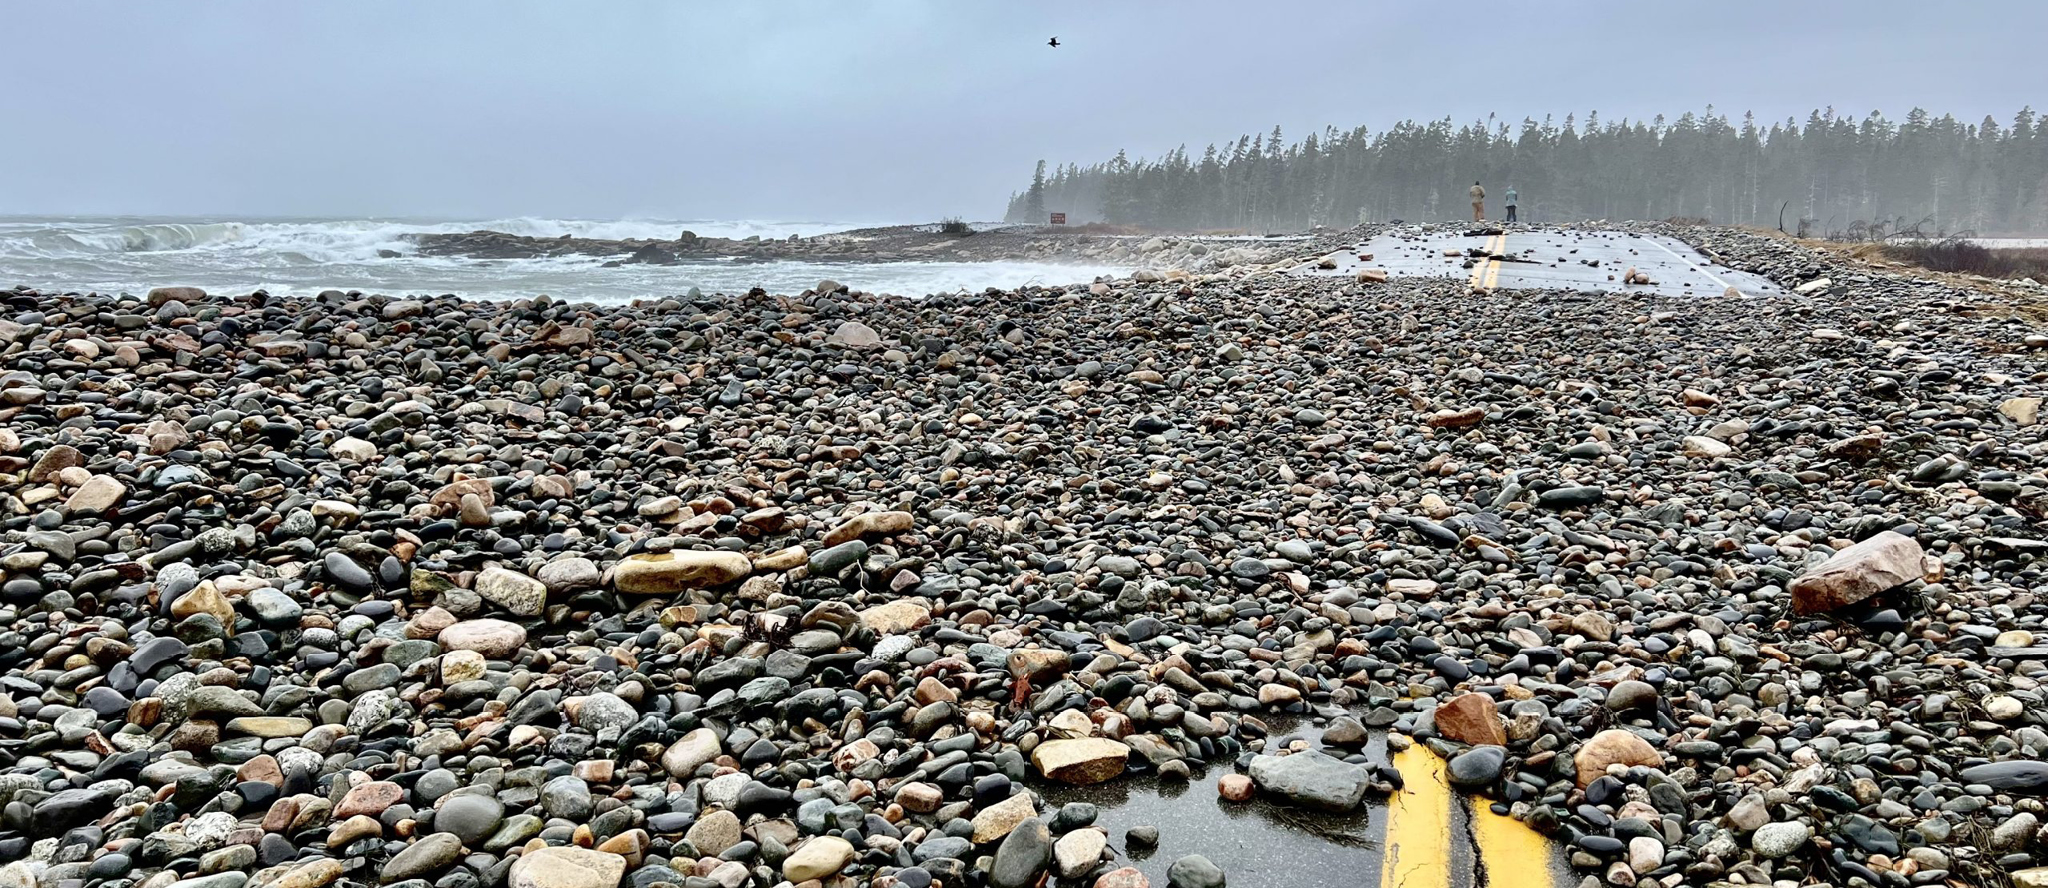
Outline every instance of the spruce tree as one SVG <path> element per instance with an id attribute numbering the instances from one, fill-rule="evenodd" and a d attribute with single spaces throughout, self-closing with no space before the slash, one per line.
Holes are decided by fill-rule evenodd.
<path id="1" fill-rule="evenodd" d="M 1745 113 L 1734 123 L 1712 106 L 1648 120 L 1603 120 L 1597 113 L 1513 124 L 1498 115 L 1468 123 L 1403 121 L 1377 133 L 1327 128 L 1289 144 L 1278 130 L 1212 144 L 1194 161 L 1182 145 L 1156 159 L 1132 158 L 1124 151 L 1105 163 L 1036 168 L 1030 186 L 1010 201 L 1010 219 L 1040 218 L 1048 205 L 1078 223 L 1097 220 L 1179 229 L 1299 230 L 1317 224 L 1462 217 L 1465 190 L 1475 178 L 1497 192 L 1515 185 L 1523 217 L 1543 220 L 1705 218 L 1715 222 L 1777 226 L 1782 206 L 1788 230 L 1803 221 L 1815 233 L 1885 233 L 1917 225 L 1925 232 L 2037 233 L 2048 229 L 2048 136 L 2029 107 L 2003 126 L 1993 119 L 1974 124 L 1913 108 L 1897 123 L 1876 112 L 1858 116 L 1827 108 L 1766 125 Z"/>

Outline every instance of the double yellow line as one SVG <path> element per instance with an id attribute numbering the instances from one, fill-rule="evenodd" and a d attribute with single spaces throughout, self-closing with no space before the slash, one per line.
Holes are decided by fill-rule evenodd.
<path id="1" fill-rule="evenodd" d="M 1469 288 L 1491 290 L 1497 286 L 1501 262 L 1497 259 L 1489 259 L 1476 264 L 1468 281 Z M 1505 233 L 1492 236 L 1486 243 L 1486 252 L 1491 255 L 1498 255 L 1504 252 Z"/>
<path id="2" fill-rule="evenodd" d="M 1468 829 L 1474 850 L 1470 878 L 1454 880 L 1453 839 L 1454 806 L 1459 803 L 1448 784 L 1445 761 L 1420 743 L 1394 754 L 1393 763 L 1402 774 L 1404 786 L 1389 800 L 1380 888 L 1546 888 L 1561 885 L 1554 863 L 1558 855 L 1549 840 L 1525 824 L 1491 811 L 1487 799 L 1471 798 Z"/>

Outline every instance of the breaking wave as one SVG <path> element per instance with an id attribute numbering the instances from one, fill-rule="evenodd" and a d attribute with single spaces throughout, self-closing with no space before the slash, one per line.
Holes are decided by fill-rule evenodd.
<path id="1" fill-rule="evenodd" d="M 0 221 L 0 257 L 41 258 L 75 258 L 114 254 L 155 253 L 194 251 L 259 254 L 297 253 L 317 261 L 350 261 L 374 259 L 392 252 L 411 253 L 407 234 L 488 230 L 543 237 L 566 235 L 611 239 L 676 239 L 685 229 L 704 237 L 786 237 L 792 234 L 806 236 L 856 227 L 832 222 L 653 220 L 566 220 L 523 217 L 478 221 L 336 220 L 260 222 L 222 221 L 196 222 L 123 220 Z"/>
<path id="2" fill-rule="evenodd" d="M 571 220 L 522 217 L 479 221 L 383 219 L 226 220 L 125 217 L 0 218 L 0 288 L 18 285 L 107 292 L 139 292 L 153 286 L 189 284 L 231 292 L 263 288 L 282 293 L 334 288 L 410 294 L 456 293 L 479 298 L 514 298 L 541 293 L 602 302 L 678 294 L 695 287 L 707 292 L 740 292 L 757 285 L 775 292 L 797 292 L 828 277 L 862 289 L 911 295 L 1033 283 L 1076 283 L 1117 269 L 1040 263 L 887 262 L 865 263 L 790 261 L 742 264 L 718 261 L 667 266 L 600 267 L 604 257 L 557 257 L 498 260 L 417 256 L 408 234 L 488 230 L 540 237 L 567 235 L 613 239 L 674 239 L 687 230 L 706 237 L 777 238 L 814 235 L 865 227 L 857 223 L 760 220 Z"/>

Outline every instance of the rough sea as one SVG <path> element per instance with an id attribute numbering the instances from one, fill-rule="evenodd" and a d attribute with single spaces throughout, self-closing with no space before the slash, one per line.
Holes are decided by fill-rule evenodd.
<path id="1" fill-rule="evenodd" d="M 738 262 L 715 260 L 668 266 L 599 267 L 608 257 L 493 260 L 418 256 L 405 234 L 493 230 L 525 235 L 672 239 L 686 229 L 706 237 L 803 237 L 872 225 L 837 221 L 591 220 L 520 218 L 485 220 L 280 218 L 254 219 L 135 217 L 0 217 L 0 290 L 22 284 L 45 290 L 141 293 L 154 286 L 191 285 L 231 295 L 262 289 L 280 295 L 354 289 L 397 296 L 454 294 L 475 298 L 521 298 L 544 294 L 571 301 L 615 302 L 683 294 L 695 287 L 706 293 L 735 293 L 759 286 L 776 293 L 797 293 L 829 278 L 861 290 L 909 296 L 1031 284 L 1082 283 L 1119 268 L 1020 262 Z"/>

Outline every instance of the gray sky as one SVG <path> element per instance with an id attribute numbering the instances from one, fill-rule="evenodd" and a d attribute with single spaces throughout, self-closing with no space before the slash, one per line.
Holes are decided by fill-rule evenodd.
<path id="1" fill-rule="evenodd" d="M 1875 108 L 1898 120 L 1915 104 L 1971 122 L 2044 102 L 2034 68 L 2048 27 L 2048 3 L 1867 0 L 1636 0 L 1445 4 L 1413 2 L 825 2 L 325 2 L 7 0 L 0 96 L 0 213 L 656 217 L 923 221 L 946 215 L 993 219 L 1039 158 L 1095 162 L 1125 147 L 1136 157 L 1282 127 L 1290 139 L 1327 125 L 1382 127 L 1405 118 L 1538 117 L 1597 109 L 1604 119 L 1704 109 L 1782 120 L 1826 105 L 1860 116 Z"/>

